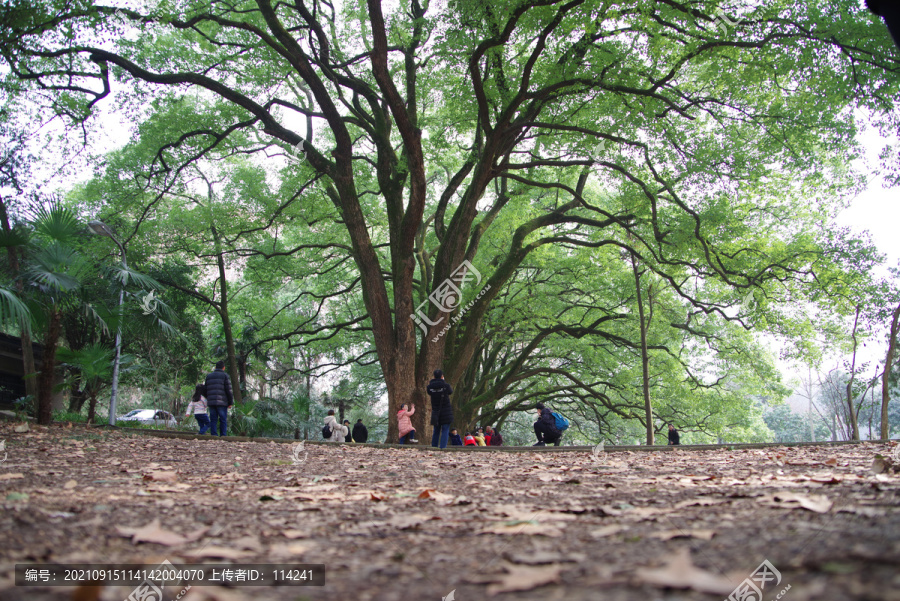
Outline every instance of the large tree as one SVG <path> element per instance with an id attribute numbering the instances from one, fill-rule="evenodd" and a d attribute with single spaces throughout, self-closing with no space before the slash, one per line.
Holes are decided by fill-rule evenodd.
<path id="1" fill-rule="evenodd" d="M 376 0 L 335 5 L 322 0 L 283 3 L 166 1 L 150 12 L 71 0 L 15 0 L 0 9 L 0 49 L 12 81 L 25 82 L 54 110 L 78 122 L 118 97 L 122 110 L 143 111 L 149 97 L 170 105 L 195 92 L 206 101 L 203 113 L 173 125 L 169 140 L 160 143 L 146 180 L 157 191 L 146 204 L 143 219 L 152 217 L 156 200 L 178 186 L 189 166 L 229 153 L 256 154 L 262 162 L 277 147 L 306 160 L 297 170 L 334 204 L 353 260 L 392 410 L 410 399 L 424 406 L 423 385 L 434 368 L 442 365 L 451 384 L 458 384 L 479 347 L 488 309 L 525 259 L 546 244 L 586 249 L 618 246 L 695 308 L 728 316 L 724 305 L 706 303 L 698 290 L 715 285 L 741 290 L 810 277 L 823 254 L 813 232 L 796 230 L 791 221 L 797 211 L 819 211 L 858 184 L 844 169 L 853 154 L 854 108 L 868 111 L 889 127 L 900 67 L 881 24 L 849 0 L 766 3 L 754 9 L 721 10 L 718 2 L 559 0 L 485 2 L 462 0 L 436 6 L 413 0 L 389 8 Z M 473 264 L 483 276 L 482 293 L 459 321 L 460 293 L 446 293 L 473 276 L 459 270 Z M 481 242 L 501 222 L 511 235 L 487 249 Z M 479 291 L 470 285 L 461 292 L 467 302 Z M 419 429 L 429 412 L 416 412 Z"/>

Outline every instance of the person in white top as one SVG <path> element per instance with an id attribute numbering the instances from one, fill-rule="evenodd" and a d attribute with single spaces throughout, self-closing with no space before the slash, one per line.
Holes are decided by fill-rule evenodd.
<path id="1" fill-rule="evenodd" d="M 199 428 L 199 434 L 206 434 L 210 427 L 211 423 L 209 418 L 207 409 L 208 407 L 205 395 L 205 384 L 198 384 L 193 395 L 192 400 L 187 407 L 186 412 L 186 417 L 193 415 L 197 421 Z"/>
<path id="2" fill-rule="evenodd" d="M 349 428 L 339 423 L 334 415 L 334 410 L 329 410 L 327 417 L 325 419 L 325 427 L 323 427 L 323 437 L 325 433 L 325 428 L 330 429 L 330 437 L 325 438 L 326 441 L 335 442 L 345 442 L 345 438 L 349 432 Z"/>

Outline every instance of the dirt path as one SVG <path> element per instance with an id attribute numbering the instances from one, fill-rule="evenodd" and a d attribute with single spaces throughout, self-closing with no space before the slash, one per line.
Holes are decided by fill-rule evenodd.
<path id="1" fill-rule="evenodd" d="M 889 445 L 687 451 L 660 453 L 433 453 L 425 450 L 309 445 L 295 454 L 290 444 L 162 439 L 97 429 L 31 426 L 30 433 L 13 432 L 14 424 L 1 423 L 6 459 L 0 465 L 0 600 L 123 601 L 135 587 L 14 587 L 13 570 L 15 563 L 162 563 L 325 564 L 325 587 L 194 587 L 183 597 L 189 601 L 340 600 L 367 601 L 522 599 L 671 601 L 724 599 L 766 560 L 771 565 L 762 598 L 790 600 L 900 599 L 900 476 L 891 470 L 875 475 L 870 469 L 877 452 L 890 457 Z M 166 601 L 178 595 L 180 587 L 167 589 Z"/>

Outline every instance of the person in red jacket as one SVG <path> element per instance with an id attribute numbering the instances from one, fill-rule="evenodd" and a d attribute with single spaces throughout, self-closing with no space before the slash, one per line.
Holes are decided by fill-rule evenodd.
<path id="1" fill-rule="evenodd" d="M 466 432 L 464 439 L 464 446 L 477 446 L 477 443 L 474 437 L 468 432 Z"/>
<path id="2" fill-rule="evenodd" d="M 485 426 L 484 431 L 484 435 L 485 445 L 487 446 L 491 446 L 491 439 L 493 431 L 491 427 L 489 426 Z"/>

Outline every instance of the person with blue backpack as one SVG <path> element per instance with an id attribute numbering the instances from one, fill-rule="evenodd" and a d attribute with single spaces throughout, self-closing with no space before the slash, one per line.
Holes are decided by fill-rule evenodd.
<path id="1" fill-rule="evenodd" d="M 538 411 L 538 419 L 534 425 L 534 431 L 537 437 L 538 442 L 532 446 L 545 446 L 551 443 L 559 447 L 562 434 L 569 424 L 567 419 L 558 413 L 550 411 L 543 403 L 538 403 L 536 407 Z"/>

